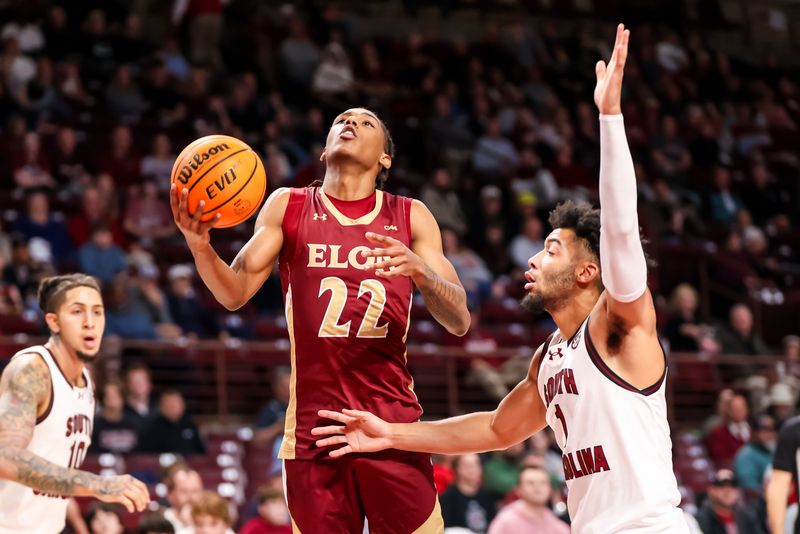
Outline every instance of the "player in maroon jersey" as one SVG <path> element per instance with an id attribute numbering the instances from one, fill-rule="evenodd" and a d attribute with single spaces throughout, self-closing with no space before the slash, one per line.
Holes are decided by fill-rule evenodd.
<path id="1" fill-rule="evenodd" d="M 385 125 L 369 110 L 355 107 L 337 116 L 329 132 L 322 158 L 327 164 L 322 187 L 280 188 L 269 197 L 257 218 L 254 235 L 228 267 L 210 246 L 209 231 L 218 219 L 201 224 L 202 201 L 193 217 L 187 212 L 187 189 L 170 191 L 173 214 L 194 256 L 200 276 L 220 303 L 232 311 L 244 305 L 268 278 L 275 260 L 279 260 L 291 346 L 292 373 L 290 397 L 280 455 L 284 460 L 288 504 L 295 525 L 300 532 L 361 533 L 365 515 L 374 533 L 442 532 L 443 526 L 436 496 L 429 455 L 391 451 L 332 460 L 316 446 L 310 430 L 321 422 L 318 409 L 354 405 L 394 422 L 415 422 L 422 412 L 413 390 L 413 381 L 405 365 L 406 342 L 413 289 L 418 287 L 431 314 L 450 332 L 462 336 L 470 326 L 465 293 L 450 262 L 444 257 L 438 225 L 429 210 L 419 201 L 382 192 L 381 188 L 391 166 L 394 146 Z"/>

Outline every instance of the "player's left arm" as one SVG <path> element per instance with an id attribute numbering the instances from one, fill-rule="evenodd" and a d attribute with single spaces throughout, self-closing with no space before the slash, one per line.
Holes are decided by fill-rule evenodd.
<path id="1" fill-rule="evenodd" d="M 621 23 L 618 27 L 614 50 L 607 66 L 601 61 L 596 65 L 597 83 L 594 95 L 600 114 L 601 156 L 599 186 L 601 213 L 600 253 L 602 280 L 606 290 L 606 313 L 609 324 L 620 325 L 626 334 L 644 334 L 649 337 L 656 335 L 656 315 L 652 297 L 647 286 L 647 266 L 640 236 L 637 208 L 637 185 L 631 153 L 627 142 L 621 110 L 621 92 L 624 66 L 627 55 L 629 32 Z"/>
<path id="2" fill-rule="evenodd" d="M 376 257 L 390 257 L 386 260 L 377 261 L 374 267 L 376 276 L 386 277 L 402 275 L 411 277 L 423 296 L 426 305 L 432 316 L 452 334 L 463 336 L 469 330 L 470 316 L 466 302 L 466 293 L 458 278 L 454 268 L 443 252 L 440 229 L 434 217 L 425 205 L 414 199 L 411 205 L 411 250 L 396 239 L 372 233 L 367 233 L 367 238 L 383 247 L 371 250 L 366 255 Z"/>

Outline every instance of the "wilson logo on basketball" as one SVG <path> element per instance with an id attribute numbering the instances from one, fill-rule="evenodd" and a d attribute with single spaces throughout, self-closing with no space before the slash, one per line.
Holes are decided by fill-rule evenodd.
<path id="1" fill-rule="evenodd" d="M 223 143 L 211 147 L 203 153 L 193 155 L 190 161 L 184 165 L 177 176 L 178 180 L 184 185 L 186 185 L 196 169 L 197 170 L 211 157 L 230 148 L 227 144 Z"/>

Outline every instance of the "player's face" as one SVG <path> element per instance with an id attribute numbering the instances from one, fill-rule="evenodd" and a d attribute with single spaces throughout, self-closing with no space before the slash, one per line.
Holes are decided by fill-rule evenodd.
<path id="1" fill-rule="evenodd" d="M 527 292 L 522 304 L 525 308 L 534 312 L 548 311 L 552 312 L 562 307 L 569 299 L 572 292 L 576 287 L 576 259 L 575 249 L 579 244 L 575 243 L 576 237 L 572 230 L 562 229 L 556 229 L 546 238 L 544 249 L 538 253 L 529 260 L 530 269 L 525 272 L 526 283 L 524 287 Z"/>
<path id="2" fill-rule="evenodd" d="M 224 534 L 228 527 L 222 519 L 208 515 L 202 515 L 194 517 L 194 534 Z"/>
<path id="3" fill-rule="evenodd" d="M 547 473 L 542 470 L 527 469 L 521 473 L 518 488 L 518 494 L 523 501 L 529 504 L 537 506 L 543 506 L 548 504 L 551 496 L 552 491 Z"/>
<path id="4" fill-rule="evenodd" d="M 391 158 L 384 152 L 386 139 L 381 123 L 377 117 L 370 111 L 362 108 L 354 108 L 348 110 L 336 117 L 329 131 L 323 156 L 326 161 L 333 161 L 341 157 L 358 162 L 366 168 L 374 167 L 381 165 L 388 168 L 391 164 Z"/>
<path id="5" fill-rule="evenodd" d="M 82 361 L 93 361 L 99 350 L 105 325 L 105 316 L 102 298 L 99 292 L 92 288 L 84 286 L 80 286 L 67 291 L 63 302 L 56 312 L 48 315 L 50 325 L 53 332 L 58 332 L 60 340 L 65 346 L 74 351 Z"/>

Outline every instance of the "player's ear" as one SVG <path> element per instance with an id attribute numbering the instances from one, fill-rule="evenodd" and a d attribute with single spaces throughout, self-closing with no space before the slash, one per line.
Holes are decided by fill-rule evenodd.
<path id="1" fill-rule="evenodd" d="M 389 154 L 385 153 L 383 153 L 379 160 L 380 164 L 383 168 L 388 169 L 391 167 L 392 163 L 392 158 Z"/>
<path id="2" fill-rule="evenodd" d="M 582 284 L 589 284 L 595 281 L 600 274 L 599 265 L 592 261 L 581 262 L 577 275 L 578 282 Z"/>
<path id="3" fill-rule="evenodd" d="M 50 331 L 54 334 L 59 334 L 60 330 L 57 314 L 53 313 L 54 312 L 50 312 L 45 315 L 45 320 L 48 327 Z"/>
<path id="4" fill-rule="evenodd" d="M 320 161 L 325 161 L 327 156 L 326 148 L 323 148 L 323 150 L 320 157 Z"/>

